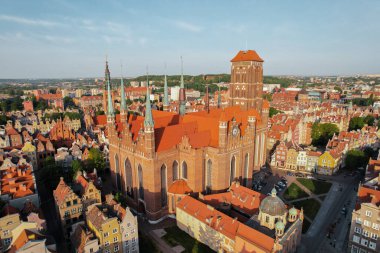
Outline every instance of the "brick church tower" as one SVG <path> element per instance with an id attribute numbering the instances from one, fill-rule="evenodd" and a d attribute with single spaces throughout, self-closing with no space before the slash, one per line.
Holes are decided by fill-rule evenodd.
<path id="1" fill-rule="evenodd" d="M 263 100 L 262 98 L 263 82 L 263 61 L 259 55 L 253 50 L 248 50 L 246 51 L 239 51 L 237 55 L 231 60 L 231 78 L 230 89 L 229 106 L 240 106 L 242 110 L 255 109 L 261 113 Z"/>

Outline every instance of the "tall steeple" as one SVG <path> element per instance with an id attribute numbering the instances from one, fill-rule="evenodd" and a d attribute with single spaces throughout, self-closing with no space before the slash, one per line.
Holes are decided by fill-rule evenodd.
<path id="1" fill-rule="evenodd" d="M 181 80 L 179 96 L 180 107 L 179 108 L 179 114 L 183 116 L 185 114 L 186 110 L 186 97 L 184 84 L 183 69 L 183 60 L 181 55 Z"/>
<path id="2" fill-rule="evenodd" d="M 147 74 L 147 83 L 146 100 L 145 116 L 144 125 L 144 129 L 149 131 L 149 130 L 153 131 L 154 125 L 150 100 L 150 96 L 149 83 L 148 72 Z"/>
<path id="3" fill-rule="evenodd" d="M 107 96 L 108 100 L 107 109 L 107 122 L 110 123 L 114 122 L 114 113 L 112 97 L 111 93 L 110 82 L 108 78 L 107 80 Z"/>
<path id="4" fill-rule="evenodd" d="M 209 112 L 209 87 L 210 86 L 206 85 L 205 101 L 205 109 L 208 114 Z"/>
<path id="5" fill-rule="evenodd" d="M 166 73 L 165 73 L 164 82 L 164 92 L 163 105 L 163 109 L 164 111 L 168 111 L 169 103 L 168 96 L 168 92 L 167 77 Z M 165 66 L 165 72 L 166 72 L 166 64 Z"/>
<path id="6" fill-rule="evenodd" d="M 105 73 L 103 85 L 102 89 L 103 91 L 103 109 L 106 113 L 107 111 L 107 85 L 108 81 L 110 84 L 110 73 L 109 69 L 107 56 L 106 55 L 106 60 Z"/>
<path id="7" fill-rule="evenodd" d="M 123 78 L 122 74 L 121 74 L 121 78 L 120 91 L 121 100 L 120 107 L 121 121 L 124 122 L 126 121 L 127 108 L 125 95 L 125 91 L 124 87 Z M 122 73 L 122 65 L 121 67 L 121 73 Z"/>

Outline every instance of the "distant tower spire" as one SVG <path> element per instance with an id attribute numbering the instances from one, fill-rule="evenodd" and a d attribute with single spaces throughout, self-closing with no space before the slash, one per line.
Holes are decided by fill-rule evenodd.
<path id="1" fill-rule="evenodd" d="M 152 113 L 151 105 L 150 100 L 150 96 L 149 85 L 148 70 L 147 72 L 147 83 L 146 100 L 146 104 L 145 114 L 144 127 L 145 129 L 149 129 L 153 130 L 154 124 Z"/>
<path id="2" fill-rule="evenodd" d="M 221 106 L 221 90 L 219 85 L 218 95 L 217 106 L 219 109 Z"/>
<path id="3" fill-rule="evenodd" d="M 122 121 L 125 121 L 126 119 L 126 114 L 127 110 L 125 94 L 125 89 L 123 81 L 122 68 L 122 63 L 121 66 L 121 77 L 120 90 L 121 101 L 120 108 L 120 113 L 122 117 Z"/>
<path id="4" fill-rule="evenodd" d="M 181 79 L 180 90 L 179 99 L 180 105 L 179 110 L 179 114 L 183 116 L 185 114 L 186 108 L 185 106 L 186 102 L 186 97 L 184 85 L 183 68 L 183 60 L 181 55 Z"/>
<path id="5" fill-rule="evenodd" d="M 107 95 L 108 99 L 107 112 L 107 122 L 113 122 L 114 120 L 114 112 L 112 98 L 110 85 L 110 81 L 108 78 L 106 82 L 107 84 Z"/>
<path id="6" fill-rule="evenodd" d="M 209 87 L 210 86 L 206 85 L 206 89 L 205 100 L 205 109 L 207 112 L 208 114 L 209 112 Z"/>
<path id="7" fill-rule="evenodd" d="M 168 87 L 167 82 L 166 67 L 166 63 L 165 65 L 165 69 L 164 86 L 164 90 L 163 107 L 164 111 L 168 111 L 169 104 L 168 95 Z"/>

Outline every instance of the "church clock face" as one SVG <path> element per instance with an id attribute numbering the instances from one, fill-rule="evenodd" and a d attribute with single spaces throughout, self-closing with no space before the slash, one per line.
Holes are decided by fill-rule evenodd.
<path id="1" fill-rule="evenodd" d="M 236 125 L 232 130 L 232 134 L 233 136 L 237 136 L 239 132 L 239 129 Z"/>

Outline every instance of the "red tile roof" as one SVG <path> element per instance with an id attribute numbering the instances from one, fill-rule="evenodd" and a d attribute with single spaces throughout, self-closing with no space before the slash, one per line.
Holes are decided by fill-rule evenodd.
<path id="1" fill-rule="evenodd" d="M 204 223 L 215 230 L 230 238 L 234 240 L 239 225 L 238 221 L 226 215 L 212 207 L 205 204 L 189 196 L 185 196 L 182 200 L 178 202 L 177 207 L 192 216 Z"/>
<path id="2" fill-rule="evenodd" d="M 252 50 L 247 50 L 249 51 L 239 51 L 237 55 L 230 61 L 232 62 L 249 61 L 251 61 L 263 62 L 263 59 L 258 55 L 256 51 Z"/>
<path id="3" fill-rule="evenodd" d="M 177 194 L 187 194 L 192 192 L 191 188 L 188 185 L 186 181 L 187 180 L 181 179 L 174 181 L 168 189 L 168 193 Z"/>
<path id="4" fill-rule="evenodd" d="M 361 203 L 372 203 L 378 206 L 380 205 L 380 191 L 378 190 L 373 189 L 361 186 L 360 185 L 358 192 L 358 201 Z"/>

